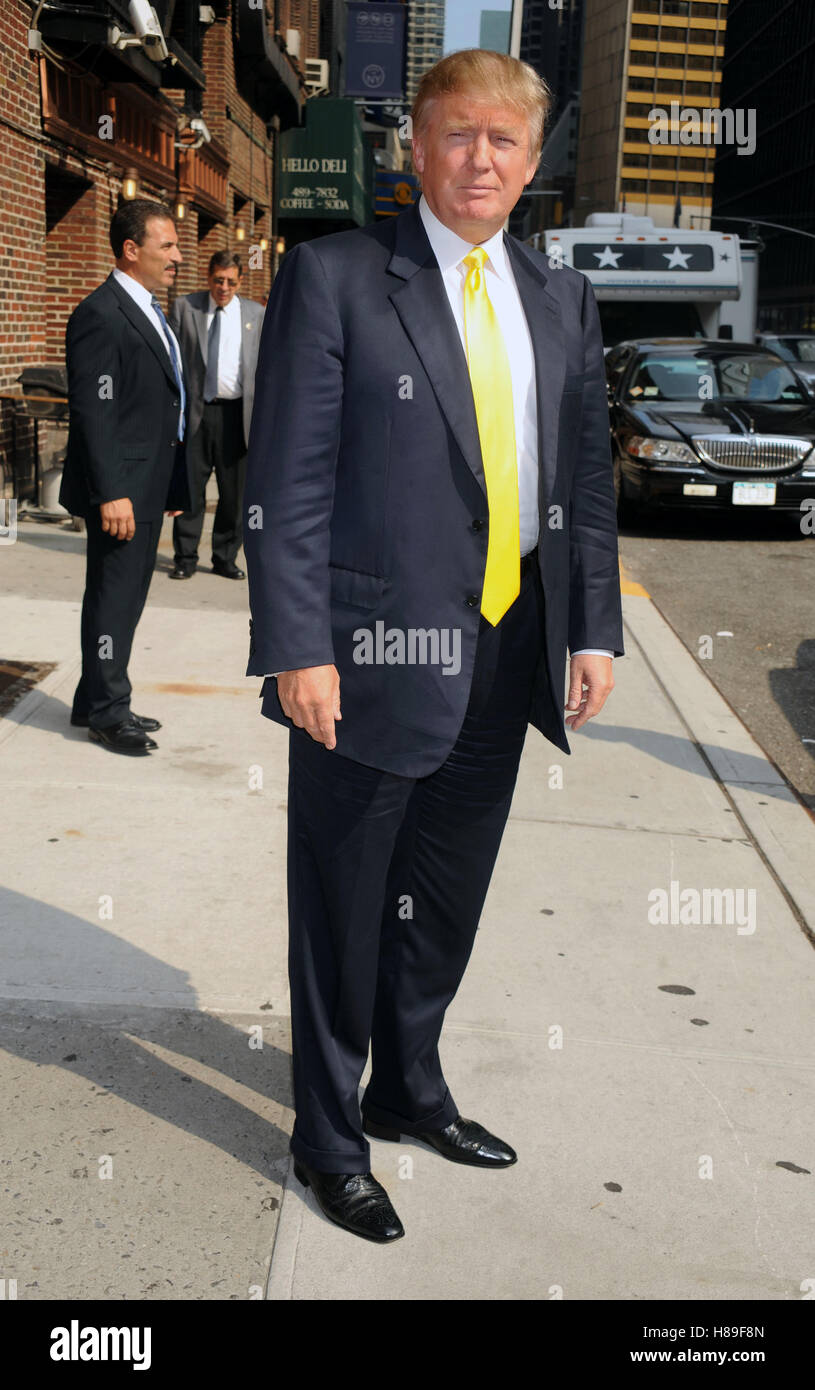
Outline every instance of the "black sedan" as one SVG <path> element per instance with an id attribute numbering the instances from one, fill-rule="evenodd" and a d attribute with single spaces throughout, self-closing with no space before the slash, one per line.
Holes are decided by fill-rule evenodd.
<path id="1" fill-rule="evenodd" d="M 647 507 L 676 505 L 725 509 L 737 506 L 771 507 L 792 512 L 808 510 L 807 498 L 815 509 L 815 402 L 781 357 L 759 346 L 720 340 L 663 338 L 620 342 L 605 356 L 616 491 L 621 521 Z"/>

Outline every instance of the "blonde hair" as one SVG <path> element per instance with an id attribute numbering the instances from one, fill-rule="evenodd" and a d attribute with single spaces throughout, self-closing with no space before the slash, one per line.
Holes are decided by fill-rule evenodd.
<path id="1" fill-rule="evenodd" d="M 486 97 L 498 104 L 514 109 L 525 116 L 528 122 L 530 154 L 539 157 L 542 144 L 545 121 L 553 106 L 553 94 L 547 84 L 529 64 L 507 55 L 487 50 L 473 48 L 456 51 L 441 59 L 422 75 L 411 112 L 413 131 L 420 134 L 427 126 L 433 105 L 438 97 L 448 94 L 466 95 L 477 98 Z"/>

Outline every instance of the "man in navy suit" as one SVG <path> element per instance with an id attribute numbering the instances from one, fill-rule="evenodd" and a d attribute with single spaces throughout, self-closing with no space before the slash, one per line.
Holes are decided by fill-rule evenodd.
<path id="1" fill-rule="evenodd" d="M 587 278 L 529 249 L 502 231 L 507 216 L 536 169 L 550 93 L 531 67 L 503 55 L 468 49 L 443 58 L 423 77 L 413 109 L 413 154 L 423 187 L 420 202 L 387 222 L 297 245 L 284 259 L 267 306 L 257 372 L 243 517 L 251 607 L 249 675 L 264 675 L 262 713 L 290 728 L 288 877 L 295 1124 L 291 1140 L 295 1171 L 331 1220 L 368 1240 L 391 1241 L 405 1233 L 384 1189 L 370 1174 L 370 1137 L 419 1139 L 452 1161 L 500 1169 L 517 1161 L 512 1147 L 460 1113 L 444 1079 L 438 1046 L 444 1015 L 464 973 L 507 818 L 528 723 L 569 754 L 562 705 L 567 645 L 571 655 L 568 726 L 576 730 L 599 711 L 613 685 L 612 656 L 623 654 L 616 525 L 602 341 L 597 306 Z M 371 1043 L 372 1073 L 360 1105 L 357 1091 Z"/>
<path id="2" fill-rule="evenodd" d="M 152 579 L 164 514 L 176 516 L 190 507 L 190 494 L 184 438 L 186 397 L 180 348 L 158 299 L 174 281 L 181 256 L 170 211 L 150 199 L 124 201 L 112 219 L 109 236 L 116 266 L 106 280 L 74 309 L 65 332 L 69 401 L 69 436 L 59 502 L 71 513 L 85 518 L 87 535 L 86 583 L 81 615 L 82 674 L 74 695 L 71 723 L 88 729 L 89 739 L 119 754 L 145 756 L 158 745 L 149 735 L 161 726 L 153 717 L 136 715 L 130 708 L 131 686 L 127 669 L 134 635 Z"/>

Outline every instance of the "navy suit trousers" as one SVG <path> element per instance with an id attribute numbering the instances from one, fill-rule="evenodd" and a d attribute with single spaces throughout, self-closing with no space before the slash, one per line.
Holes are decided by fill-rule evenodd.
<path id="1" fill-rule="evenodd" d="M 130 714 L 131 685 L 127 670 L 136 628 L 144 608 L 154 570 L 163 518 L 136 523 L 134 537 L 128 541 L 113 538 L 102 529 L 99 507 L 93 506 L 87 516 L 86 579 L 81 618 L 82 673 L 73 698 L 73 714 L 87 718 L 92 727 L 110 727 Z"/>
<path id="2" fill-rule="evenodd" d="M 369 1171 L 371 1150 L 362 1129 L 358 1088 L 371 1046 L 372 1072 L 361 1106 L 366 1117 L 392 1127 L 445 1128 L 459 1112 L 444 1079 L 438 1048 L 445 1012 L 457 990 L 467 965 L 509 811 L 527 727 L 535 675 L 544 645 L 544 597 L 536 558 L 522 576 L 520 595 L 495 628 L 481 618 L 468 708 L 457 741 L 441 767 L 419 779 L 395 775 L 337 755 L 297 728 L 290 733 L 288 818 L 289 972 L 291 994 L 295 1123 L 290 1146 L 293 1155 L 313 1168 L 338 1174 Z"/>

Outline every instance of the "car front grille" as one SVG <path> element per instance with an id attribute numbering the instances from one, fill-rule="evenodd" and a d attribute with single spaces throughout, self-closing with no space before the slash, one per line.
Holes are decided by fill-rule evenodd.
<path id="1" fill-rule="evenodd" d="M 789 471 L 797 468 L 813 448 L 812 441 L 784 436 L 752 435 L 739 436 L 729 435 L 693 436 L 693 444 L 704 460 L 714 466 L 726 470 L 738 470 L 769 473 Z"/>

